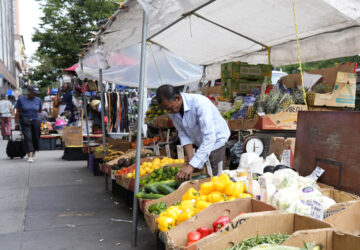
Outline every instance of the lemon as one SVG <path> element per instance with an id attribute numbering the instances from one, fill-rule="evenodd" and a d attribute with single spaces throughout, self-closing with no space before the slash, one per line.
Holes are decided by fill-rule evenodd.
<path id="1" fill-rule="evenodd" d="M 159 158 L 155 158 L 152 162 L 152 164 L 159 164 L 160 163 L 160 159 Z"/>
<path id="2" fill-rule="evenodd" d="M 132 178 L 133 174 L 131 173 L 129 173 L 125 176 L 128 178 Z"/>
<path id="3" fill-rule="evenodd" d="M 185 162 L 184 159 L 179 159 L 179 163 L 184 163 Z"/>
<path id="4" fill-rule="evenodd" d="M 143 169 L 141 169 L 140 172 L 140 176 L 144 176 L 146 173 L 147 172 Z"/>

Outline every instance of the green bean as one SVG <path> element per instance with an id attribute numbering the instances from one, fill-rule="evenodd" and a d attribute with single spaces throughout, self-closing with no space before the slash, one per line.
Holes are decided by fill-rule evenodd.
<path id="1" fill-rule="evenodd" d="M 280 245 L 284 242 L 289 238 L 289 234 L 282 234 L 278 233 L 280 234 L 270 234 L 266 236 L 261 236 L 257 235 L 256 237 L 249 238 L 244 240 L 240 243 L 235 245 L 231 248 L 228 250 L 247 250 L 258 245 L 267 244 L 276 245 Z"/>

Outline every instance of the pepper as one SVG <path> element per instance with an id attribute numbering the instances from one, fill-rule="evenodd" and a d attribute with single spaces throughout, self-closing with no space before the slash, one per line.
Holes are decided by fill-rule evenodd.
<path id="1" fill-rule="evenodd" d="M 196 199 L 196 203 L 198 201 L 208 201 L 208 195 L 201 194 L 197 197 L 196 197 L 195 201 Z"/>
<path id="2" fill-rule="evenodd" d="M 150 213 L 159 214 L 167 209 L 167 207 L 165 203 L 164 202 L 161 202 L 154 204 L 149 207 L 148 210 Z"/>
<path id="3" fill-rule="evenodd" d="M 204 182 L 206 183 L 201 184 L 200 189 L 200 193 L 201 193 L 206 195 L 212 192 L 213 190 L 214 192 L 214 183 L 212 182 Z"/>
<path id="4" fill-rule="evenodd" d="M 252 198 L 252 195 L 247 193 L 242 193 L 240 196 L 240 198 Z"/>
<path id="5" fill-rule="evenodd" d="M 177 220 L 178 215 L 182 213 L 180 212 L 182 212 L 180 208 L 176 206 L 170 206 L 167 210 L 166 209 L 165 216 L 170 217 L 176 220 Z"/>
<path id="6" fill-rule="evenodd" d="M 197 232 L 199 232 L 201 235 L 201 239 L 211 234 L 211 230 L 208 228 L 204 226 L 199 228 L 198 227 Z"/>
<path id="7" fill-rule="evenodd" d="M 209 194 L 208 199 L 210 203 L 215 203 L 220 202 L 225 200 L 222 193 L 221 193 L 217 191 L 213 191 L 213 192 Z"/>
<path id="8" fill-rule="evenodd" d="M 229 196 L 227 197 L 229 202 L 230 201 L 231 201 L 236 199 L 237 198 L 233 196 Z"/>
<path id="9" fill-rule="evenodd" d="M 169 230 L 170 229 L 175 226 L 175 219 L 170 217 L 165 216 L 161 216 L 157 218 L 158 227 L 160 231 L 164 232 Z"/>
<path id="10" fill-rule="evenodd" d="M 195 199 L 199 194 L 198 191 L 193 188 L 189 188 L 187 192 L 182 196 L 182 201 Z"/>
<path id="11" fill-rule="evenodd" d="M 240 196 L 243 192 L 243 184 L 240 182 L 235 182 L 237 183 L 232 182 L 228 184 L 227 188 L 226 188 L 224 193 L 229 196 L 233 196 L 237 198 L 241 197 Z"/>
<path id="12" fill-rule="evenodd" d="M 232 195 L 234 192 L 236 184 L 233 182 L 232 182 L 228 184 L 224 192 L 226 195 L 231 196 L 232 196 Z"/>
<path id="13" fill-rule="evenodd" d="M 218 180 L 218 176 L 215 176 L 211 178 L 211 182 L 216 182 Z"/>
<path id="14" fill-rule="evenodd" d="M 211 205 L 211 203 L 204 201 L 197 201 L 195 205 L 195 212 L 197 213 L 201 211 Z"/>
<path id="15" fill-rule="evenodd" d="M 186 220 L 190 218 L 195 214 L 194 210 L 190 210 L 188 209 L 182 212 L 182 213 L 178 215 L 177 220 L 177 224 L 179 224 Z"/>
<path id="16" fill-rule="evenodd" d="M 184 211 L 188 209 L 193 210 L 194 210 L 195 206 L 195 199 L 194 201 L 192 200 L 188 200 L 181 202 L 181 203 L 179 207 L 182 211 Z"/>
<path id="17" fill-rule="evenodd" d="M 221 174 L 223 175 L 220 175 L 216 181 L 214 181 L 214 185 L 216 190 L 220 192 L 224 192 L 227 187 L 231 182 L 229 176 L 225 174 Z"/>
<path id="18" fill-rule="evenodd" d="M 218 218 L 213 224 L 213 231 L 216 232 L 218 231 L 223 227 L 231 222 L 231 221 L 230 217 L 226 216 L 222 216 Z"/>

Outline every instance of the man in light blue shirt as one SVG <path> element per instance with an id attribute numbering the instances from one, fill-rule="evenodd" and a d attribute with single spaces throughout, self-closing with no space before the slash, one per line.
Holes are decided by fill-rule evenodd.
<path id="1" fill-rule="evenodd" d="M 177 178 L 183 180 L 190 178 L 195 168 L 201 169 L 209 158 L 212 169 L 213 176 L 218 174 L 218 163 L 222 161 L 224 165 L 225 157 L 225 144 L 230 136 L 230 132 L 227 124 L 216 107 L 207 97 L 197 94 L 193 94 L 179 93 L 172 85 L 163 85 L 158 88 L 156 96 L 159 104 L 163 109 L 166 109 L 178 132 L 181 144 L 184 148 L 189 164 L 178 173 Z M 198 147 L 197 153 L 193 154 L 193 143 Z"/>

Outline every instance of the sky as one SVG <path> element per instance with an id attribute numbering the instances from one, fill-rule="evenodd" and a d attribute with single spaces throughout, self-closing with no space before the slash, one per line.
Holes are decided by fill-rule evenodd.
<path id="1" fill-rule="evenodd" d="M 42 17 L 42 12 L 38 3 L 34 0 L 19 0 L 19 12 L 20 34 L 23 35 L 25 46 L 25 53 L 28 59 L 34 54 L 38 46 L 38 43 L 34 43 L 31 39 L 34 32 L 34 28 L 39 26 L 40 20 L 41 15 Z"/>

